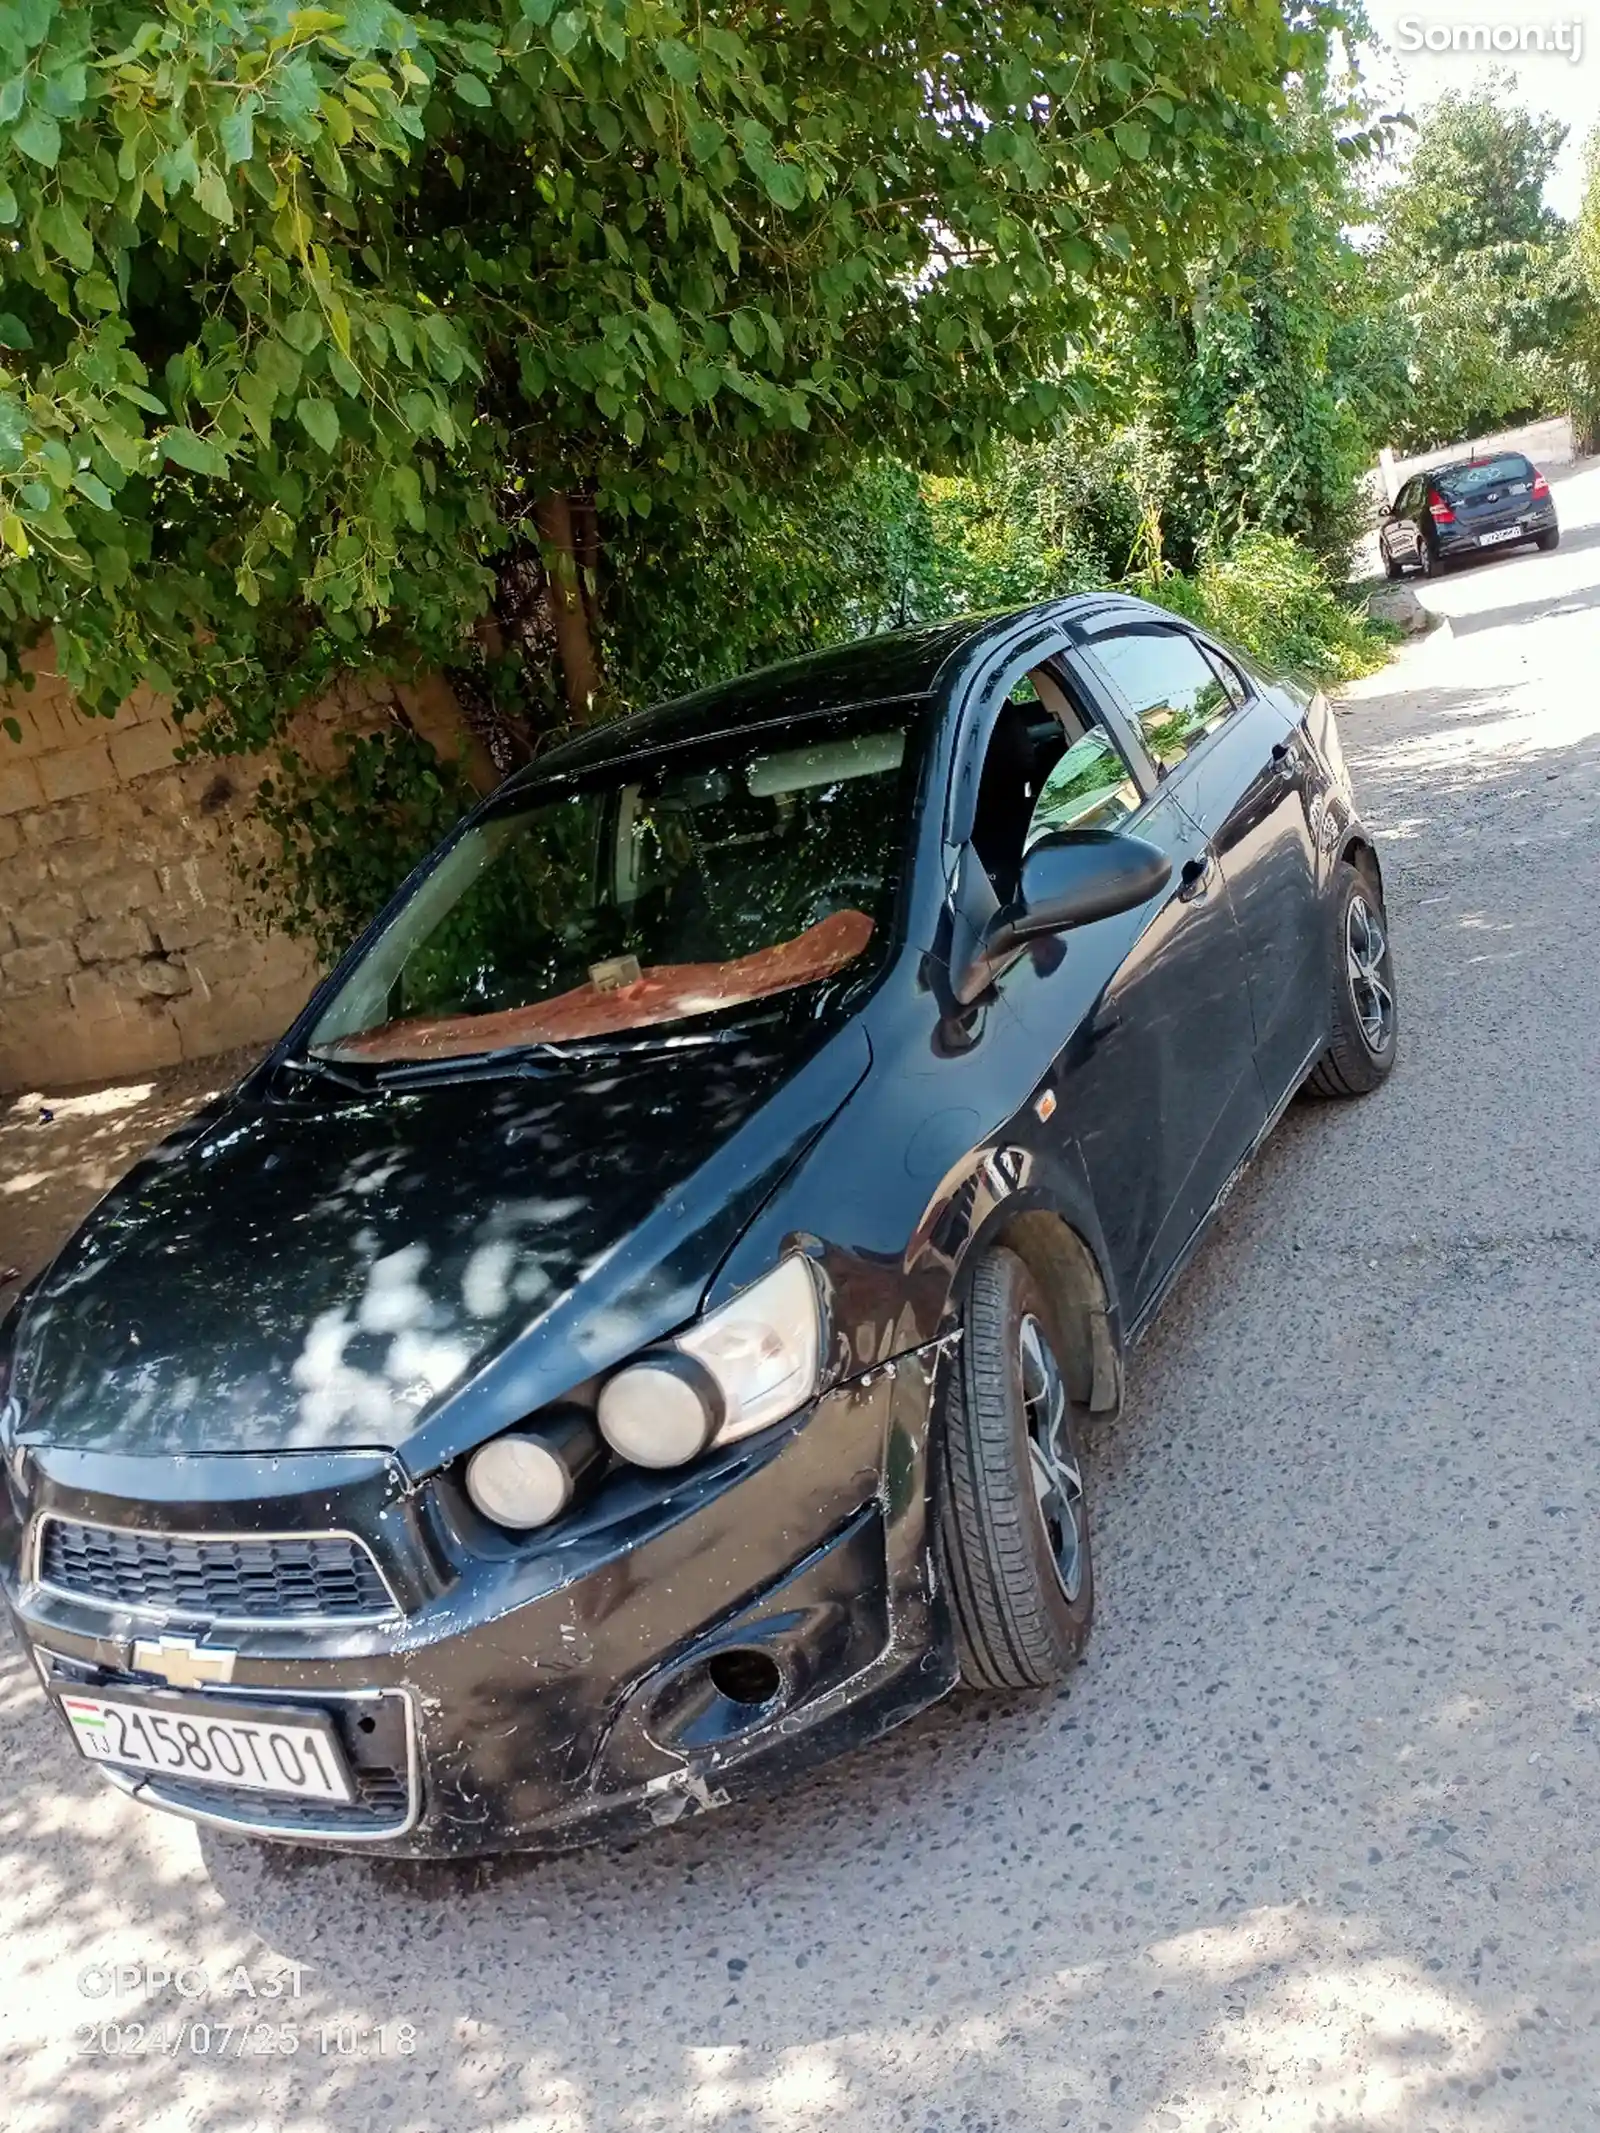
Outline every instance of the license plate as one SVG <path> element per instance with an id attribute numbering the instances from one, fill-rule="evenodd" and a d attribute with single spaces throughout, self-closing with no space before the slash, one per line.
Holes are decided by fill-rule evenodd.
<path id="1" fill-rule="evenodd" d="M 1480 546 L 1487 546 L 1518 539 L 1522 536 L 1522 527 L 1518 525 L 1483 533 L 1478 536 Z"/>
<path id="2" fill-rule="evenodd" d="M 355 1797 L 330 1720 L 323 1714 L 233 1705 L 216 1706 L 201 1697 L 141 1698 L 60 1691 L 59 1702 L 82 1753 L 93 1762 L 281 1796 L 347 1803 Z"/>

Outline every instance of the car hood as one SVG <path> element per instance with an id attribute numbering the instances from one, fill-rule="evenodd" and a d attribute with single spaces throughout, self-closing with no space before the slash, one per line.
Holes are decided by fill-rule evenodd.
<path id="1" fill-rule="evenodd" d="M 329 1090 L 291 1105 L 238 1094 L 215 1117 L 155 1150 L 102 1202 L 29 1294 L 15 1327 L 16 1442 L 152 1455 L 385 1447 L 421 1473 L 684 1323 L 741 1230 L 867 1071 L 871 1051 L 857 1023 L 822 1041 L 784 1033 L 499 1081 L 470 1081 L 372 1098 Z"/>

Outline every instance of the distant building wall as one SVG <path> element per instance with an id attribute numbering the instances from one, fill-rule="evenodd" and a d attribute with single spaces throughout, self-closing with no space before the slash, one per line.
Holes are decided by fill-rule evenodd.
<path id="1" fill-rule="evenodd" d="M 176 735 L 158 700 L 146 693 L 125 704 L 114 721 L 85 718 L 61 682 L 41 676 L 32 691 L 0 695 L 0 713 L 21 723 L 20 746 L 0 731 L 0 1092 L 137 1072 L 275 1038 L 303 1004 L 318 972 L 306 945 L 263 930 L 251 914 L 232 860 L 249 842 L 248 812 L 261 766 L 236 759 L 174 762 Z M 414 723 L 439 745 L 448 745 L 455 703 L 442 683 L 403 693 Z M 359 724 L 372 705 L 340 700 L 305 714 L 313 725 Z"/>

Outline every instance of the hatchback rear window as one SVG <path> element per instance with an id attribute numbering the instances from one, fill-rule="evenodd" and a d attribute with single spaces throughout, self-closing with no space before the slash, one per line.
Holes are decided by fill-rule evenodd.
<path id="1" fill-rule="evenodd" d="M 1438 478 L 1438 485 L 1444 495 L 1452 501 L 1472 501 L 1492 489 L 1531 483 L 1536 475 L 1530 463 L 1520 455 L 1505 454 L 1477 464 L 1445 470 Z"/>

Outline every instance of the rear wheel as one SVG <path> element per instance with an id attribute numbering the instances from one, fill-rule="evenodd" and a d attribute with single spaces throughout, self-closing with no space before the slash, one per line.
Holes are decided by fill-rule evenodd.
<path id="1" fill-rule="evenodd" d="M 1400 568 L 1387 547 L 1381 547 L 1381 558 L 1384 576 L 1391 581 L 1398 579 L 1401 574 Z"/>
<path id="2" fill-rule="evenodd" d="M 985 1253 L 973 1271 L 963 1333 L 943 1412 L 943 1470 L 935 1549 L 950 1599 L 962 1678 L 972 1685 L 1002 1690 L 1049 1686 L 1063 1678 L 1083 1649 L 1093 1616 L 1094 1588 L 1082 1464 L 1066 1379 L 1049 1331 L 1050 1317 L 1030 1269 L 1018 1255 L 1001 1247 Z"/>
<path id="3" fill-rule="evenodd" d="M 1349 862 L 1339 862 L 1331 904 L 1328 961 L 1332 1039 L 1307 1078 L 1306 1088 L 1315 1095 L 1345 1099 L 1372 1091 L 1388 1076 L 1394 1062 L 1398 1029 L 1393 961 L 1383 900 L 1373 880 Z"/>
<path id="4" fill-rule="evenodd" d="M 1418 567 L 1420 574 L 1425 578 L 1432 578 L 1442 575 L 1446 567 L 1443 559 L 1432 542 L 1424 538 L 1419 550 Z"/>
<path id="5" fill-rule="evenodd" d="M 1552 552 L 1558 547 L 1560 538 L 1559 529 L 1553 529 L 1537 535 L 1537 547 L 1541 552 Z"/>

